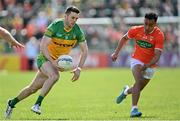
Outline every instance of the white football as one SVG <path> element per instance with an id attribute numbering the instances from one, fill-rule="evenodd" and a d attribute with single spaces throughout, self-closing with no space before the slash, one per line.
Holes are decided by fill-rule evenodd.
<path id="1" fill-rule="evenodd" d="M 59 55 L 58 61 L 58 65 L 61 69 L 62 68 L 66 71 L 71 70 L 73 66 L 73 60 L 71 56 L 69 55 L 61 55 L 60 57 Z"/>

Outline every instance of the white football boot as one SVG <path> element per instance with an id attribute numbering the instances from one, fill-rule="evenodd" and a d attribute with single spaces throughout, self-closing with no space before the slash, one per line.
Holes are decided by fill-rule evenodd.
<path id="1" fill-rule="evenodd" d="M 8 100 L 7 106 L 5 114 L 5 118 L 8 119 L 12 118 L 11 117 L 11 113 L 12 115 L 13 108 L 14 108 L 16 107 L 11 107 L 10 105 L 10 101 L 12 100 Z"/>
<path id="2" fill-rule="evenodd" d="M 40 107 L 38 104 L 35 104 L 35 105 L 31 107 L 31 111 L 35 113 L 40 115 L 41 114 Z"/>

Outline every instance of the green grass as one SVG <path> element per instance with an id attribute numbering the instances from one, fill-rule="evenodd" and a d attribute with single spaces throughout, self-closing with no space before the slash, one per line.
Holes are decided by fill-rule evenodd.
<path id="1" fill-rule="evenodd" d="M 17 104 L 12 116 L 12 120 L 135 120 L 131 118 L 129 118 L 131 107 L 131 96 L 128 96 L 126 100 L 122 104 L 118 105 L 114 102 L 116 98 L 125 84 L 131 85 L 134 83 L 132 75 L 130 69 L 90 69 L 86 70 L 82 70 L 81 77 L 77 82 L 70 82 L 72 75 L 68 72 L 61 73 L 61 78 L 56 84 L 51 91 L 44 100 L 42 104 L 42 115 L 36 115 L 29 110 L 36 100 L 39 92 L 29 97 L 21 102 Z M 154 77 L 151 81 L 143 91 L 139 103 L 139 109 L 143 112 L 142 118 L 134 118 L 137 120 L 176 120 L 180 119 L 180 96 L 179 92 L 180 88 L 180 68 L 161 68 L 157 69 Z M 0 120 L 4 120 L 4 112 L 6 107 L 6 103 L 7 99 L 11 98 L 17 95 L 21 89 L 31 82 L 31 80 L 34 76 L 36 72 L 16 72 L 6 73 L 0 72 Z"/>

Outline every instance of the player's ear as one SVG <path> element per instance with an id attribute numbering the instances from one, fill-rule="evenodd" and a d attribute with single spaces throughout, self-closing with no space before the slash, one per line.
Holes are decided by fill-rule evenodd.
<path id="1" fill-rule="evenodd" d="M 154 26 L 157 26 L 157 21 L 154 21 Z"/>
<path id="2" fill-rule="evenodd" d="M 154 27 L 158 25 L 157 24 L 155 21 L 154 26 Z"/>

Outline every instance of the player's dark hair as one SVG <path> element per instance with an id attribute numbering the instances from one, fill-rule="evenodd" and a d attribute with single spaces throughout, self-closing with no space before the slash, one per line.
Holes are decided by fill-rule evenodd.
<path id="1" fill-rule="evenodd" d="M 71 6 L 67 7 L 67 9 L 65 10 L 65 14 L 71 14 L 69 13 L 74 12 L 78 14 L 80 13 L 80 11 L 77 7 L 73 6 Z"/>
<path id="2" fill-rule="evenodd" d="M 157 22 L 158 16 L 156 13 L 150 12 L 151 13 L 146 13 L 145 16 L 146 19 L 153 20 L 156 22 Z"/>

